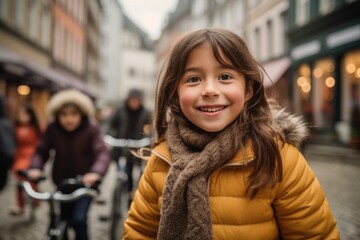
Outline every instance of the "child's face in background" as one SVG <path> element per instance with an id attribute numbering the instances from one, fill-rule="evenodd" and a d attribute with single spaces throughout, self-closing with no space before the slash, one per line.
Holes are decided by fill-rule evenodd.
<path id="1" fill-rule="evenodd" d="M 77 129 L 81 122 L 81 120 L 82 116 L 79 110 L 74 106 L 67 106 L 60 111 L 59 116 L 59 121 L 62 127 L 66 130 L 70 132 L 71 132 Z"/>
<path id="2" fill-rule="evenodd" d="M 134 111 L 138 110 L 141 106 L 141 100 L 139 98 L 135 97 L 131 97 L 127 100 L 127 104 L 130 109 Z"/>
<path id="3" fill-rule="evenodd" d="M 236 119 L 243 108 L 246 101 L 252 97 L 252 89 L 246 93 L 245 88 L 245 75 L 232 69 L 226 68 L 219 63 L 214 56 L 210 43 L 206 43 L 192 50 L 189 56 L 185 67 L 185 71 L 180 81 L 177 89 L 179 98 L 180 106 L 183 113 L 193 124 L 202 129 L 209 132 L 217 132 L 222 130 Z M 221 53 L 221 57 L 229 63 L 228 59 Z"/>
<path id="4" fill-rule="evenodd" d="M 25 124 L 30 123 L 31 117 L 29 113 L 28 115 L 28 113 L 24 107 L 20 107 L 17 112 L 17 117 L 16 115 L 17 121 L 21 124 Z"/>

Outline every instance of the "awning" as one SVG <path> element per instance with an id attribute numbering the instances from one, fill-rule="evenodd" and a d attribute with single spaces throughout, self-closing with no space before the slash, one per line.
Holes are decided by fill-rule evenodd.
<path id="1" fill-rule="evenodd" d="M 288 69 L 290 67 L 291 61 L 289 57 L 285 57 L 278 59 L 264 64 L 263 66 L 266 72 L 265 74 L 264 72 L 264 87 L 266 88 L 274 86 L 276 83 L 284 74 Z"/>
<path id="2" fill-rule="evenodd" d="M 25 83 L 29 83 L 29 85 L 33 85 L 45 87 L 50 89 L 56 91 L 69 88 L 74 88 L 79 90 L 83 92 L 93 98 L 97 98 L 99 94 L 97 90 L 93 87 L 85 83 L 79 78 L 68 73 L 58 70 L 45 67 L 30 61 L 20 56 L 13 53 L 6 49 L 0 47 L 0 60 L 1 72 L 8 76 L 12 76 L 18 79 L 23 79 Z"/>

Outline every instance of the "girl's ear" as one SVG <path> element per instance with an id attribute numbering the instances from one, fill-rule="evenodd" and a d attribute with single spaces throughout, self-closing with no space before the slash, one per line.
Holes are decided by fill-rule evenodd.
<path id="1" fill-rule="evenodd" d="M 246 87 L 245 100 L 246 101 L 248 101 L 253 95 L 253 85 L 254 85 L 253 81 L 252 81 L 248 82 L 248 83 Z"/>

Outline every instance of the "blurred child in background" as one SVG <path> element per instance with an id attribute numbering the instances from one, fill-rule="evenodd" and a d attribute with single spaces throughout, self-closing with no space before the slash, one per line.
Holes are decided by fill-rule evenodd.
<path id="1" fill-rule="evenodd" d="M 16 173 L 20 170 L 27 170 L 30 164 L 33 155 L 38 144 L 39 140 L 41 136 L 41 132 L 37 117 L 33 109 L 30 104 L 26 104 L 18 107 L 15 118 L 15 127 L 16 145 L 16 149 L 15 156 L 13 164 L 12 169 L 18 181 L 22 181 L 22 177 Z M 17 186 L 16 197 L 16 206 L 10 210 L 10 215 L 22 215 L 24 212 L 24 190 L 18 182 Z M 33 205 L 37 206 L 39 202 L 34 200 L 32 203 Z M 32 183 L 34 189 L 37 190 L 36 184 Z"/>
<path id="2" fill-rule="evenodd" d="M 99 127 L 94 118 L 95 108 L 90 98 L 84 94 L 76 90 L 64 90 L 54 95 L 49 102 L 48 108 L 50 116 L 54 119 L 48 126 L 42 138 L 30 165 L 29 174 L 30 178 L 36 179 L 42 175 L 42 171 L 45 164 L 49 158 L 50 150 L 55 150 L 55 154 L 52 169 L 52 178 L 54 183 L 58 186 L 63 180 L 76 177 L 82 175 L 82 180 L 85 186 L 90 186 L 105 175 L 110 162 L 110 154 L 103 140 Z M 76 235 L 76 239 L 88 239 L 87 217 L 92 199 L 91 197 L 83 197 L 73 202 L 65 203 L 61 203 L 61 219 L 65 220 L 75 231 Z"/>

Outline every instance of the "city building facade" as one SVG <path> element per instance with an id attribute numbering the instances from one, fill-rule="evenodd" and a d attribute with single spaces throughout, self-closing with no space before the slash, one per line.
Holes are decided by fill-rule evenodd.
<path id="1" fill-rule="evenodd" d="M 288 20 L 288 0 L 246 0 L 246 33 L 245 38 L 249 48 L 253 55 L 265 70 L 263 74 L 265 88 L 269 97 L 274 98 L 284 107 L 291 107 L 289 89 L 289 78 L 288 74 L 291 61 L 289 57 L 289 41 L 287 36 Z"/>
<path id="2" fill-rule="evenodd" d="M 86 67 L 87 25 L 87 1 L 83 0 L 74 1 L 68 0 L 0 0 L 0 94 L 5 96 L 7 113 L 11 119 L 18 104 L 25 102 L 32 102 L 43 126 L 47 123 L 46 108 L 48 100 L 53 93 L 63 89 L 74 88 L 81 90 L 95 100 L 98 96 L 98 91 L 86 81 Z"/>
<path id="3" fill-rule="evenodd" d="M 61 85 L 46 77 L 46 68 L 50 67 L 52 63 L 51 50 L 51 0 L 31 1 L 20 1 L 0 0 L 0 94 L 5 96 L 6 108 L 9 118 L 13 118 L 16 106 L 26 101 L 32 102 L 35 107 L 35 111 L 40 115 L 51 93 L 62 87 Z M 41 124 L 45 125 L 45 117 L 40 119 Z"/>
<path id="4" fill-rule="evenodd" d="M 295 111 L 305 116 L 313 127 L 314 132 L 325 135 L 329 139 L 351 145 L 351 113 L 353 107 L 360 104 L 360 5 L 360 1 L 342 0 L 323 1 L 292 0 L 289 7 L 290 23 L 289 33 L 292 79 L 291 91 L 293 95 L 292 101 Z"/>

